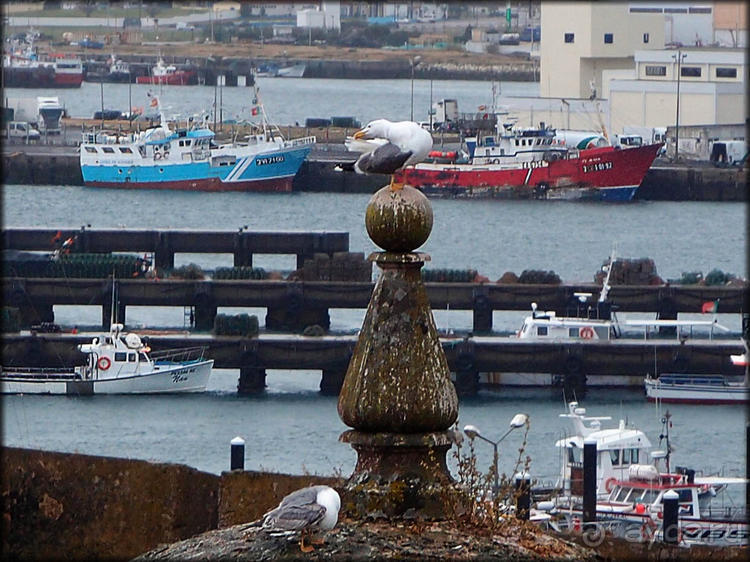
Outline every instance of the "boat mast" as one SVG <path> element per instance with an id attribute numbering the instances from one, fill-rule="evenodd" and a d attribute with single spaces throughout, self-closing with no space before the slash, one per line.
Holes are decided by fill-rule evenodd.
<path id="1" fill-rule="evenodd" d="M 666 469 L 667 473 L 670 473 L 670 465 L 671 447 L 669 441 L 669 429 L 671 425 L 671 415 L 668 410 L 667 410 L 661 420 L 663 427 L 663 433 L 659 437 L 660 443 L 664 438 L 666 441 L 666 455 L 665 459 L 666 463 Z"/>
<path id="2" fill-rule="evenodd" d="M 607 273 L 603 285 L 598 301 L 600 303 L 604 303 L 606 301 L 610 287 L 609 283 L 613 266 L 616 259 L 616 248 L 613 246 L 612 252 L 610 258 L 609 264 L 607 266 Z"/>

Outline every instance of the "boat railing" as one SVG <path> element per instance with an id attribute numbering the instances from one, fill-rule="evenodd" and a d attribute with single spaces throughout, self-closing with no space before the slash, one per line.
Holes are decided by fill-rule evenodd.
<path id="1" fill-rule="evenodd" d="M 1 371 L 3 377 L 26 376 L 32 376 L 39 379 L 59 379 L 79 380 L 81 379 L 80 374 L 72 372 L 62 373 L 61 374 L 60 369 L 36 367 L 8 367 L 2 366 Z"/>
<path id="2" fill-rule="evenodd" d="M 167 350 L 151 353 L 151 359 L 156 363 L 179 363 L 198 362 L 203 360 L 207 346 L 200 346 L 198 347 L 192 347 Z"/>
<path id="3" fill-rule="evenodd" d="M 300 146 L 312 144 L 316 144 L 316 136 L 306 136 L 308 137 L 303 137 L 289 140 L 285 141 L 285 145 L 289 147 Z"/>
<path id="4" fill-rule="evenodd" d="M 708 519 L 726 520 L 733 521 L 746 521 L 749 514 L 747 506 L 739 506 L 735 505 L 727 506 L 717 506 L 709 505 L 701 510 L 701 518 Z"/>

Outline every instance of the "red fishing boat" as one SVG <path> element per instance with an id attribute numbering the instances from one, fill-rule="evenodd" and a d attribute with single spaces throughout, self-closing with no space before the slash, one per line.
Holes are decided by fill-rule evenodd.
<path id="1" fill-rule="evenodd" d="M 397 172 L 394 180 L 419 188 L 428 196 L 457 197 L 487 197 L 521 199 L 577 199 L 607 201 L 631 201 L 661 147 L 661 143 L 625 149 L 610 146 L 581 149 L 565 147 L 554 143 L 555 131 L 542 123 L 539 128 L 515 129 L 498 121 L 498 134 L 478 138 L 472 137 L 466 139 L 467 152 L 446 162 L 444 157 L 434 158 Z"/>
<path id="2" fill-rule="evenodd" d="M 139 84 L 172 85 L 192 85 L 197 84 L 197 72 L 193 70 L 178 69 L 175 65 L 166 65 L 161 58 L 153 68 L 151 76 L 138 76 L 135 82 Z"/>

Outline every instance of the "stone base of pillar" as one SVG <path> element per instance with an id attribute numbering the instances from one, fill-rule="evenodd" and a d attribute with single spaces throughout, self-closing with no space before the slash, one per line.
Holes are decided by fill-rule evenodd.
<path id="1" fill-rule="evenodd" d="M 454 431 L 407 434 L 385 433 L 368 433 L 350 430 L 341 434 L 339 440 L 350 444 L 358 454 L 355 470 L 345 485 L 342 507 L 350 517 L 359 519 L 383 517 L 434 520 L 447 518 L 452 515 L 457 491 L 446 464 L 446 454 L 457 438 Z"/>

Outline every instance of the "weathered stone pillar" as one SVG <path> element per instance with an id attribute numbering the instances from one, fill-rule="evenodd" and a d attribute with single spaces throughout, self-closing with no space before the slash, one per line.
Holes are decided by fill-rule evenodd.
<path id="1" fill-rule="evenodd" d="M 351 516 L 364 518 L 369 516 L 443 518 L 447 513 L 452 480 L 446 465 L 446 453 L 457 437 L 451 427 L 458 417 L 458 401 L 445 355 L 441 346 L 421 275 L 421 268 L 429 255 L 412 252 L 427 240 L 432 227 L 432 211 L 428 199 L 416 189 L 405 186 L 397 191 L 386 186 L 374 195 L 367 207 L 366 226 L 371 239 L 386 252 L 373 253 L 370 257 L 382 271 L 375 287 L 339 397 L 338 410 L 342 421 L 353 429 L 342 433 L 340 440 L 351 444 L 358 456 L 356 467 L 346 486 L 344 507 Z"/>

